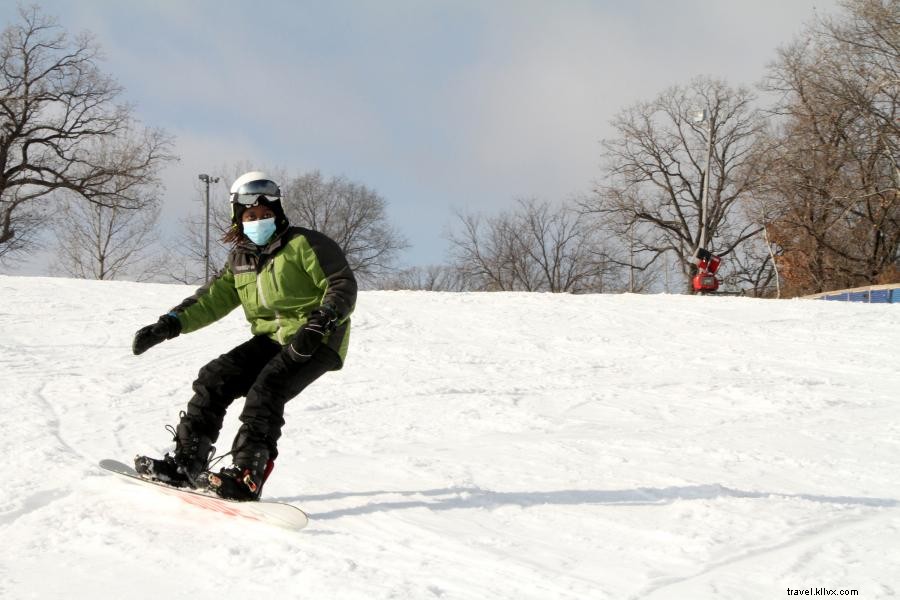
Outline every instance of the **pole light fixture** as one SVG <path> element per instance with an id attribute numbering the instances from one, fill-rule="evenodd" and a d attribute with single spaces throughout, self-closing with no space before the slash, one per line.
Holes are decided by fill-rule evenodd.
<path id="1" fill-rule="evenodd" d="M 712 133 L 712 125 L 711 116 L 707 109 L 695 111 L 691 114 L 693 123 L 697 124 L 706 123 L 707 150 L 702 184 L 701 199 L 701 228 L 699 244 L 698 248 L 705 249 L 708 230 L 708 204 L 711 156 L 713 144 Z"/>
<path id="2" fill-rule="evenodd" d="M 713 147 L 712 118 L 709 110 L 703 109 L 691 113 L 691 117 L 694 124 L 706 123 L 707 151 L 702 181 L 700 237 L 698 246 L 694 254 L 694 258 L 698 267 L 698 273 L 693 279 L 692 284 L 695 291 L 701 293 L 714 293 L 718 288 L 719 282 L 715 275 L 721 262 L 721 258 L 712 254 L 706 247 L 708 231 L 708 212 L 711 156 Z"/>
<path id="3" fill-rule="evenodd" d="M 205 243 L 204 252 L 205 274 L 205 282 L 209 281 L 210 277 L 210 219 L 209 196 L 209 191 L 210 183 L 218 183 L 219 177 L 211 177 L 207 174 L 200 174 L 197 178 L 205 183 Z"/>

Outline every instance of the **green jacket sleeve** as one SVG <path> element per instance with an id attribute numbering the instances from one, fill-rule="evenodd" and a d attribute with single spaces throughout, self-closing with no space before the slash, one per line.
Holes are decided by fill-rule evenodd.
<path id="1" fill-rule="evenodd" d="M 204 286 L 198 289 L 194 295 L 186 299 L 172 310 L 179 320 L 182 327 L 182 333 L 189 333 L 195 331 L 224 317 L 241 303 L 235 287 L 233 274 L 230 268 L 226 266 L 220 273 Z"/>

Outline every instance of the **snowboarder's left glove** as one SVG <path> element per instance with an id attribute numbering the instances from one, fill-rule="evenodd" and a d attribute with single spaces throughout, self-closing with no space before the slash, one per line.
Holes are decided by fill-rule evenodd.
<path id="1" fill-rule="evenodd" d="M 157 323 L 141 328 L 135 335 L 132 348 L 135 355 L 140 355 L 150 348 L 166 340 L 171 339 L 179 335 L 181 331 L 181 325 L 179 319 L 173 313 L 169 313 L 160 317 Z"/>
<path id="2" fill-rule="evenodd" d="M 287 354 L 292 361 L 299 363 L 307 362 L 319 346 L 326 335 L 335 329 L 337 322 L 337 313 L 330 305 L 323 305 L 313 311 L 309 316 L 307 322 L 294 336 L 287 348 Z"/>

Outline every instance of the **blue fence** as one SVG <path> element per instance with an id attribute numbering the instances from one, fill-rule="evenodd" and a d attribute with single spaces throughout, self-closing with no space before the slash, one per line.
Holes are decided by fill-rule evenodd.
<path id="1" fill-rule="evenodd" d="M 843 301 L 888 304 L 900 304 L 900 284 L 895 285 L 881 286 L 873 286 L 869 288 L 859 288 L 851 290 L 847 290 L 830 292 L 815 295 L 810 297 L 831 301 Z"/>

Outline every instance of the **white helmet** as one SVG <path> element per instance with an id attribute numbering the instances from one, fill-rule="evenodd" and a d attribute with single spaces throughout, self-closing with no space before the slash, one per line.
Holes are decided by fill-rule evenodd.
<path id="1" fill-rule="evenodd" d="M 276 222 L 280 228 L 288 227 L 288 221 L 281 204 L 281 191 L 279 185 L 265 173 L 260 171 L 252 171 L 242 175 L 235 180 L 230 190 L 230 199 L 233 224 L 239 226 L 242 214 L 246 208 L 256 205 L 264 205 L 272 209 L 276 216 Z"/>
<path id="2" fill-rule="evenodd" d="M 265 173 L 260 171 L 252 171 L 242 175 L 235 180 L 230 190 L 231 202 L 235 204 L 242 204 L 246 206 L 253 206 L 260 200 L 259 196 L 264 196 L 263 200 L 270 202 L 281 200 L 281 191 L 279 185 Z"/>

